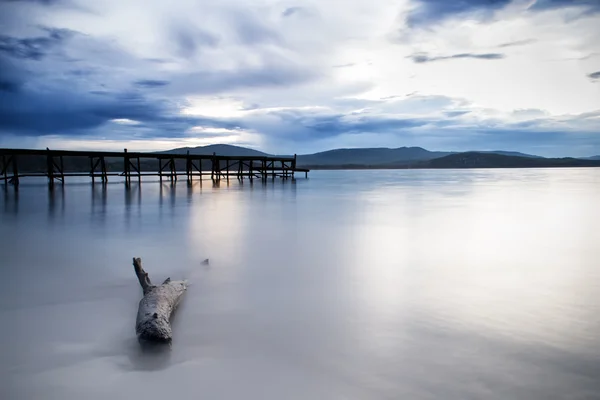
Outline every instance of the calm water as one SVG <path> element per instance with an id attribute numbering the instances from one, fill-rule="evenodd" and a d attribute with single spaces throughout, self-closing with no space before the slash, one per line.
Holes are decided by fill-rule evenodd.
<path id="1" fill-rule="evenodd" d="M 0 191 L 0 356 L 0 399 L 17 399 L 328 399 L 600 399 L 600 169 L 524 170 L 311 172 L 309 180 L 225 184 L 214 188 L 209 180 L 192 187 L 145 182 L 127 192 L 120 183 L 93 187 L 84 179 L 49 194 L 44 182 L 24 181 L 17 196 L 12 188 Z M 141 354 L 135 339 L 134 323 L 141 292 L 130 262 L 138 255 L 157 283 L 166 277 L 190 279 L 191 285 L 175 318 L 173 350 L 160 354 Z"/>

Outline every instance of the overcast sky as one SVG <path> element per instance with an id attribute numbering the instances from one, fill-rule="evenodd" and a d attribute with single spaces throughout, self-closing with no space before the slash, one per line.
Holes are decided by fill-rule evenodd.
<path id="1" fill-rule="evenodd" d="M 514 150 L 549 156 L 592 156 L 600 152 L 600 0 L 316 0 L 312 1 L 196 0 L 0 0 L 0 147 L 151 150 L 216 143 L 238 144 L 274 153 L 305 153 L 344 147 L 385 147 L 420 146 L 432 150 Z"/>

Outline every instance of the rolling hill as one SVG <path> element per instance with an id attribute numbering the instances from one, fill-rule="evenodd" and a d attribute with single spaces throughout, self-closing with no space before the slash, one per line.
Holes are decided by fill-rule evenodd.
<path id="1" fill-rule="evenodd" d="M 256 150 L 244 147 L 224 144 L 214 144 L 216 145 L 211 145 L 195 147 L 187 147 L 177 148 L 166 151 L 159 151 L 159 153 L 180 154 L 186 154 L 188 150 L 190 154 L 199 155 L 211 155 L 214 153 L 225 156 L 255 156 L 259 157 L 269 156 L 269 154 Z"/>
<path id="2" fill-rule="evenodd" d="M 448 152 L 441 152 L 431 151 L 418 147 L 402 147 L 393 149 L 389 148 L 370 148 L 348 149 L 338 149 L 306 155 L 299 155 L 297 161 L 298 166 L 323 166 L 346 165 L 350 164 L 357 165 L 374 165 L 404 162 L 411 162 L 423 160 L 427 160 L 452 154 Z"/>

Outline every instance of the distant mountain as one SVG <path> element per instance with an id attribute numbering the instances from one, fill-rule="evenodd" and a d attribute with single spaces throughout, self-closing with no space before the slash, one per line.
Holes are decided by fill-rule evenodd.
<path id="1" fill-rule="evenodd" d="M 259 157 L 270 156 L 263 152 L 256 150 L 239 146 L 223 144 L 214 144 L 216 145 L 211 145 L 195 147 L 187 147 L 177 148 L 166 151 L 161 151 L 158 153 L 181 154 L 186 154 L 188 150 L 192 155 L 212 155 L 213 153 L 224 156 L 255 156 Z"/>
<path id="2" fill-rule="evenodd" d="M 336 165 L 362 165 L 375 166 L 384 164 L 399 163 L 428 160 L 448 155 L 453 153 L 447 152 L 429 151 L 420 147 L 402 147 L 400 148 L 368 148 L 346 149 L 337 149 L 313 154 L 299 155 L 297 159 L 298 166 L 306 166 L 317 167 L 319 166 L 328 167 Z"/>
<path id="3" fill-rule="evenodd" d="M 519 152 L 509 151 L 501 151 L 495 150 L 497 151 L 475 151 L 473 152 L 485 153 L 500 154 L 498 155 L 514 156 L 532 158 L 545 158 L 543 157 Z"/>
<path id="4" fill-rule="evenodd" d="M 597 156 L 585 157 L 579 159 L 590 160 L 600 160 L 600 155 L 595 155 Z"/>
<path id="5" fill-rule="evenodd" d="M 465 153 L 458 153 L 416 164 L 410 167 L 423 168 L 536 168 L 559 167 L 600 167 L 600 160 L 583 160 L 575 158 L 544 158 L 509 156 L 500 154 L 476 152 L 467 152 Z"/>

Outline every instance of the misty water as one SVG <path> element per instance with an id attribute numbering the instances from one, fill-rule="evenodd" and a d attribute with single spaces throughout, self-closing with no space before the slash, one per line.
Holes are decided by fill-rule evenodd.
<path id="1" fill-rule="evenodd" d="M 600 391 L 600 169 L 533 169 L 525 170 L 472 170 L 312 171 L 308 180 L 223 182 L 216 188 L 209 179 L 191 186 L 147 181 L 126 191 L 122 183 L 92 186 L 85 178 L 73 178 L 50 193 L 42 180 L 23 180 L 18 193 L 11 187 L 0 192 L 0 353 L 0 397 L 4 399 L 305 399 L 599 399 Z M 153 280 L 187 278 L 191 284 L 173 321 L 174 337 L 170 351 L 142 353 L 135 337 L 134 323 L 141 292 L 130 261 L 138 255 Z"/>

